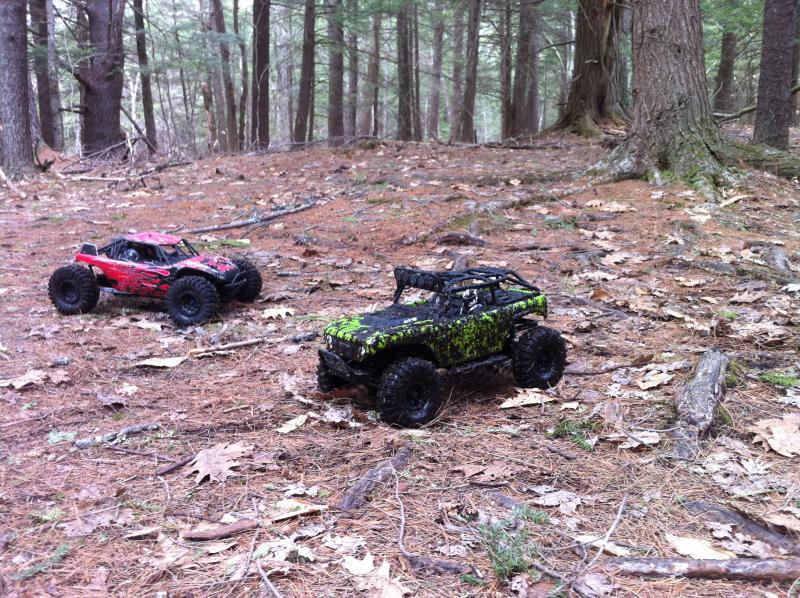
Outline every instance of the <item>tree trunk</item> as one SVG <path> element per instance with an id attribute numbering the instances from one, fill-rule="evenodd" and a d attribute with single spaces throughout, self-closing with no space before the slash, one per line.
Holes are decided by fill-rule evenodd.
<path id="1" fill-rule="evenodd" d="M 722 39 L 720 60 L 715 82 L 715 89 L 713 106 L 714 112 L 727 113 L 732 113 L 734 110 L 734 73 L 736 54 L 737 34 L 733 31 L 724 31 Z"/>
<path id="2" fill-rule="evenodd" d="M 229 151 L 235 151 L 239 148 L 235 93 L 231 70 L 231 61 L 229 44 L 226 38 L 226 29 L 222 7 L 221 0 L 211 0 L 214 29 L 217 33 L 220 53 L 225 104 L 226 144 L 224 150 Z"/>
<path id="3" fill-rule="evenodd" d="M 413 110 L 412 114 L 413 132 L 413 139 L 417 141 L 421 141 L 423 136 L 422 130 L 420 88 L 420 70 L 419 66 L 420 62 L 419 53 L 419 31 L 418 4 L 415 0 L 413 3 L 413 27 L 412 31 L 413 51 L 413 96 Z"/>
<path id="4" fill-rule="evenodd" d="M 763 40 L 755 122 L 753 140 L 758 143 L 762 143 L 781 149 L 788 148 L 788 136 L 791 119 L 791 77 L 795 38 L 795 0 L 766 0 L 764 11 Z"/>
<path id="5" fill-rule="evenodd" d="M 715 152 L 722 144 L 721 135 L 712 115 L 708 96 L 703 59 L 699 0 L 636 0 L 633 4 L 633 25 L 632 38 L 634 73 L 633 77 L 634 105 L 633 123 L 627 140 L 616 149 L 610 160 L 619 176 L 644 176 L 650 173 L 668 170 L 695 183 L 713 197 L 713 184 L 722 171 Z"/>
<path id="6" fill-rule="evenodd" d="M 142 103 L 145 122 L 146 137 L 150 153 L 155 153 L 157 146 L 157 138 L 150 70 L 148 62 L 146 35 L 144 20 L 143 0 L 133 0 L 134 18 L 136 30 L 136 44 L 142 90 Z"/>
<path id="7" fill-rule="evenodd" d="M 215 118 L 214 114 L 213 97 L 211 83 L 204 80 L 201 84 L 200 89 L 203 100 L 205 119 L 208 132 L 207 146 L 210 152 L 213 150 L 218 139 L 217 134 Z"/>
<path id="8" fill-rule="evenodd" d="M 426 120 L 426 126 L 427 136 L 432 139 L 439 139 L 439 122 L 441 102 L 441 90 L 443 46 L 444 23 L 441 18 L 441 16 L 437 14 L 433 27 L 432 64 L 427 117 Z"/>
<path id="9" fill-rule="evenodd" d="M 800 84 L 800 42 L 795 44 L 793 56 L 792 77 L 792 88 Z M 792 125 L 797 126 L 800 122 L 800 94 L 792 94 Z M 800 0 L 797 0 L 795 7 L 796 14 L 795 23 L 795 28 L 796 34 L 800 35 Z"/>
<path id="10" fill-rule="evenodd" d="M 315 0 L 305 0 L 303 41 L 302 50 L 302 59 L 296 118 L 292 143 L 299 144 L 305 144 L 307 138 L 314 79 L 315 37 Z"/>
<path id="11" fill-rule="evenodd" d="M 412 59 L 411 29 L 409 15 L 411 3 L 406 0 L 397 13 L 397 48 L 398 92 L 398 122 L 397 139 L 402 140 L 412 140 L 414 136 L 413 125 L 413 84 Z"/>
<path id="12" fill-rule="evenodd" d="M 476 95 L 478 66 L 479 32 L 481 13 L 481 0 L 470 0 L 467 33 L 467 54 L 463 101 L 461 105 L 460 115 L 458 119 L 459 128 L 454 140 L 467 143 L 473 143 L 477 140 L 474 125 L 474 118 Z"/>
<path id="13" fill-rule="evenodd" d="M 254 0 L 253 9 L 253 69 L 252 92 L 251 127 L 251 144 L 257 149 L 268 149 L 270 141 L 269 120 L 269 81 L 270 59 L 269 53 L 270 39 L 270 0 Z"/>
<path id="14" fill-rule="evenodd" d="M 30 0 L 30 7 L 33 63 L 36 79 L 38 110 L 43 141 L 50 147 L 57 148 L 62 145 L 61 137 L 60 118 L 58 110 L 59 95 L 57 77 L 53 79 L 54 67 L 50 65 L 50 59 L 48 5 L 53 0 Z"/>
<path id="15" fill-rule="evenodd" d="M 246 120 L 248 100 L 248 88 L 251 84 L 248 66 L 246 48 L 244 38 L 240 35 L 239 20 L 239 9 L 238 0 L 233 0 L 233 31 L 237 38 L 237 43 L 240 52 L 241 66 L 241 78 L 242 84 L 239 105 L 239 114 L 238 131 L 239 149 L 243 149 L 246 145 Z M 254 9 L 258 1 L 254 0 Z"/>
<path id="16" fill-rule="evenodd" d="M 327 0 L 328 20 L 328 41 L 329 45 L 328 62 L 329 69 L 328 76 L 328 144 L 333 147 L 342 145 L 344 138 L 344 58 L 343 54 L 344 42 L 343 16 L 341 10 L 342 4 L 341 0 Z"/>
<path id="17" fill-rule="evenodd" d="M 6 0 L 0 3 L 0 165 L 9 177 L 33 172 L 33 162 L 32 141 L 30 132 L 28 58 L 27 53 L 26 4 L 25 0 Z"/>
<path id="18" fill-rule="evenodd" d="M 598 125 L 612 116 L 610 96 L 611 75 L 617 52 L 617 44 L 616 35 L 618 31 L 622 5 L 604 0 L 580 0 L 577 18 L 575 61 L 571 86 L 565 114 L 559 125 L 581 135 L 588 136 L 600 135 Z"/>
<path id="19" fill-rule="evenodd" d="M 609 99 L 611 113 L 628 121 L 629 120 L 630 106 L 628 84 L 629 69 L 627 55 L 623 48 L 627 49 L 630 47 L 631 13 L 629 6 L 623 3 L 620 7 L 619 18 L 612 23 L 616 28 L 614 35 L 616 46 L 615 57 L 612 66 Z"/>
<path id="20" fill-rule="evenodd" d="M 373 15 L 372 26 L 372 45 L 370 50 L 365 83 L 365 92 L 364 109 L 362 113 L 360 127 L 360 134 L 377 136 L 379 132 L 379 109 L 380 73 L 379 69 L 380 63 L 380 40 L 381 14 L 377 12 Z"/>
<path id="21" fill-rule="evenodd" d="M 535 134 L 538 129 L 538 65 L 536 43 L 536 16 L 532 3 L 523 3 L 520 7 L 519 25 L 516 58 L 516 70 L 511 99 L 511 116 L 508 137 L 515 137 Z"/>
<path id="22" fill-rule="evenodd" d="M 348 80 L 347 103 L 345 117 L 345 135 L 349 137 L 355 137 L 357 133 L 358 101 L 358 36 L 355 32 L 351 32 L 348 38 Z"/>
<path id="23" fill-rule="evenodd" d="M 568 96 L 569 98 L 569 76 L 574 53 L 572 49 L 572 45 L 568 43 L 572 36 L 570 28 L 573 18 L 571 11 L 568 19 L 566 19 L 559 25 L 558 32 L 557 43 L 561 44 L 558 51 L 560 62 L 558 92 L 556 102 L 558 113 L 558 122 L 562 121 L 566 115 Z"/>
<path id="24" fill-rule="evenodd" d="M 512 41 L 511 30 L 512 12 L 510 0 L 502 0 L 498 7 L 499 15 L 498 35 L 500 50 L 500 99 L 501 121 L 501 139 L 506 139 L 512 136 L 513 124 L 512 73 Z M 520 6 L 520 27 L 523 21 L 522 13 L 526 12 L 527 4 Z"/>
<path id="25" fill-rule="evenodd" d="M 463 100 L 464 45 L 465 15 L 466 2 L 457 2 L 454 10 L 453 23 L 453 52 L 452 79 L 452 91 L 450 101 L 450 113 L 449 117 L 450 133 L 450 139 L 455 137 L 460 128 L 461 107 Z"/>

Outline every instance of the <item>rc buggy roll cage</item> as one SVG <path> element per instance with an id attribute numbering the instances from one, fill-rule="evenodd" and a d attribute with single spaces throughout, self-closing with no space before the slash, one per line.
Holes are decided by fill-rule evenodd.
<path id="1" fill-rule="evenodd" d="M 511 360 L 515 380 L 519 386 L 546 388 L 556 384 L 562 376 L 566 359 L 565 343 L 557 331 L 541 326 L 531 316 L 547 317 L 547 301 L 540 289 L 512 270 L 496 268 L 474 268 L 453 272 L 434 272 L 398 266 L 394 272 L 396 283 L 393 304 L 383 310 L 335 320 L 325 328 L 325 348 L 319 350 L 318 386 L 325 391 L 351 383 L 360 383 L 377 390 L 377 406 L 383 420 L 402 425 L 422 425 L 435 417 L 442 403 L 444 378 L 441 372 L 447 370 L 451 378 L 464 371 L 487 365 L 500 365 Z M 432 292 L 431 298 L 405 304 L 399 301 L 409 287 Z"/>

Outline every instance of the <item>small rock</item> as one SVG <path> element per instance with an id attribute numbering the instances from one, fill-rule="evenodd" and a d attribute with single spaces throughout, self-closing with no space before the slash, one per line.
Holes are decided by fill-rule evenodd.
<path id="1" fill-rule="evenodd" d="M 51 367 L 62 367 L 66 366 L 70 364 L 72 360 L 69 356 L 58 356 L 53 359 L 51 363 Z"/>
<path id="2" fill-rule="evenodd" d="M 587 333 L 596 328 L 596 325 L 592 322 L 587 320 L 583 320 L 576 323 L 575 327 L 575 331 L 579 333 Z"/>

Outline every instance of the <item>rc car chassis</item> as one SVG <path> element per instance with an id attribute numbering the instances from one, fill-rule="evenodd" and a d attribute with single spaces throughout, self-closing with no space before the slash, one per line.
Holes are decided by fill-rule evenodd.
<path id="1" fill-rule="evenodd" d="M 558 331 L 539 325 L 532 315 L 547 316 L 547 301 L 541 291 L 512 270 L 493 268 L 476 268 L 453 272 L 435 272 L 399 267 L 394 272 L 397 285 L 392 306 L 379 311 L 336 320 L 324 328 L 325 348 L 319 350 L 318 387 L 325 392 L 352 383 L 360 383 L 377 390 L 377 407 L 383 421 L 404 426 L 420 426 L 435 418 L 443 402 L 445 378 L 438 370 L 448 370 L 451 378 L 465 371 L 489 365 L 502 365 L 511 361 L 514 378 L 519 386 L 545 388 L 555 385 L 562 376 L 566 361 L 566 345 Z M 398 302 L 408 287 L 433 292 L 432 298 L 405 304 Z"/>
<path id="2" fill-rule="evenodd" d="M 48 288 L 50 298 L 60 312 L 69 315 L 89 312 L 96 306 L 101 290 L 117 294 L 148 297 L 166 300 L 167 311 L 177 326 L 184 326 L 198 324 L 208 320 L 217 312 L 220 302 L 234 299 L 244 302 L 253 302 L 258 296 L 262 287 L 262 278 L 256 267 L 246 259 L 229 259 L 222 256 L 200 254 L 188 241 L 172 235 L 150 232 L 123 236 L 100 248 L 91 243 L 84 243 L 75 258 L 75 264 L 59 268 L 50 277 Z"/>

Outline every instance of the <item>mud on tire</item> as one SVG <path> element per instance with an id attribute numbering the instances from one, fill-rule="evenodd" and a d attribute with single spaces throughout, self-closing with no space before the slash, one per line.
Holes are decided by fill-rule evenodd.
<path id="1" fill-rule="evenodd" d="M 426 424 L 435 418 L 443 402 L 444 382 L 433 363 L 419 358 L 405 358 L 391 364 L 383 374 L 377 397 L 377 409 L 381 417 L 385 422 L 406 427 L 416 427 Z"/>
<path id="2" fill-rule="evenodd" d="M 244 286 L 240 290 L 236 296 L 235 299 L 241 302 L 249 303 L 255 301 L 259 295 L 262 289 L 263 283 L 262 277 L 258 269 L 249 260 L 242 258 L 238 258 L 232 260 L 236 265 L 238 269 L 244 273 L 246 281 Z"/>
<path id="3" fill-rule="evenodd" d="M 322 392 L 330 392 L 334 390 L 348 385 L 347 381 L 333 374 L 324 363 L 320 362 L 317 366 L 316 375 L 318 389 Z"/>
<path id="4" fill-rule="evenodd" d="M 208 280 L 199 276 L 186 276 L 177 280 L 171 285 L 166 298 L 169 316 L 175 324 L 181 327 L 203 323 L 211 318 L 217 311 L 220 299 L 219 294 L 215 286 Z"/>
<path id="5" fill-rule="evenodd" d="M 546 327 L 538 326 L 523 332 L 514 345 L 512 351 L 513 373 L 515 380 L 520 387 L 545 389 L 556 385 L 562 377 L 566 362 L 566 346 L 563 339 L 558 331 Z"/>
<path id="6" fill-rule="evenodd" d="M 96 278 L 91 270 L 76 264 L 59 268 L 51 275 L 48 285 L 48 295 L 55 306 L 62 314 L 71 315 L 86 313 L 92 310 L 96 305 L 99 299 L 100 290 Z"/>

